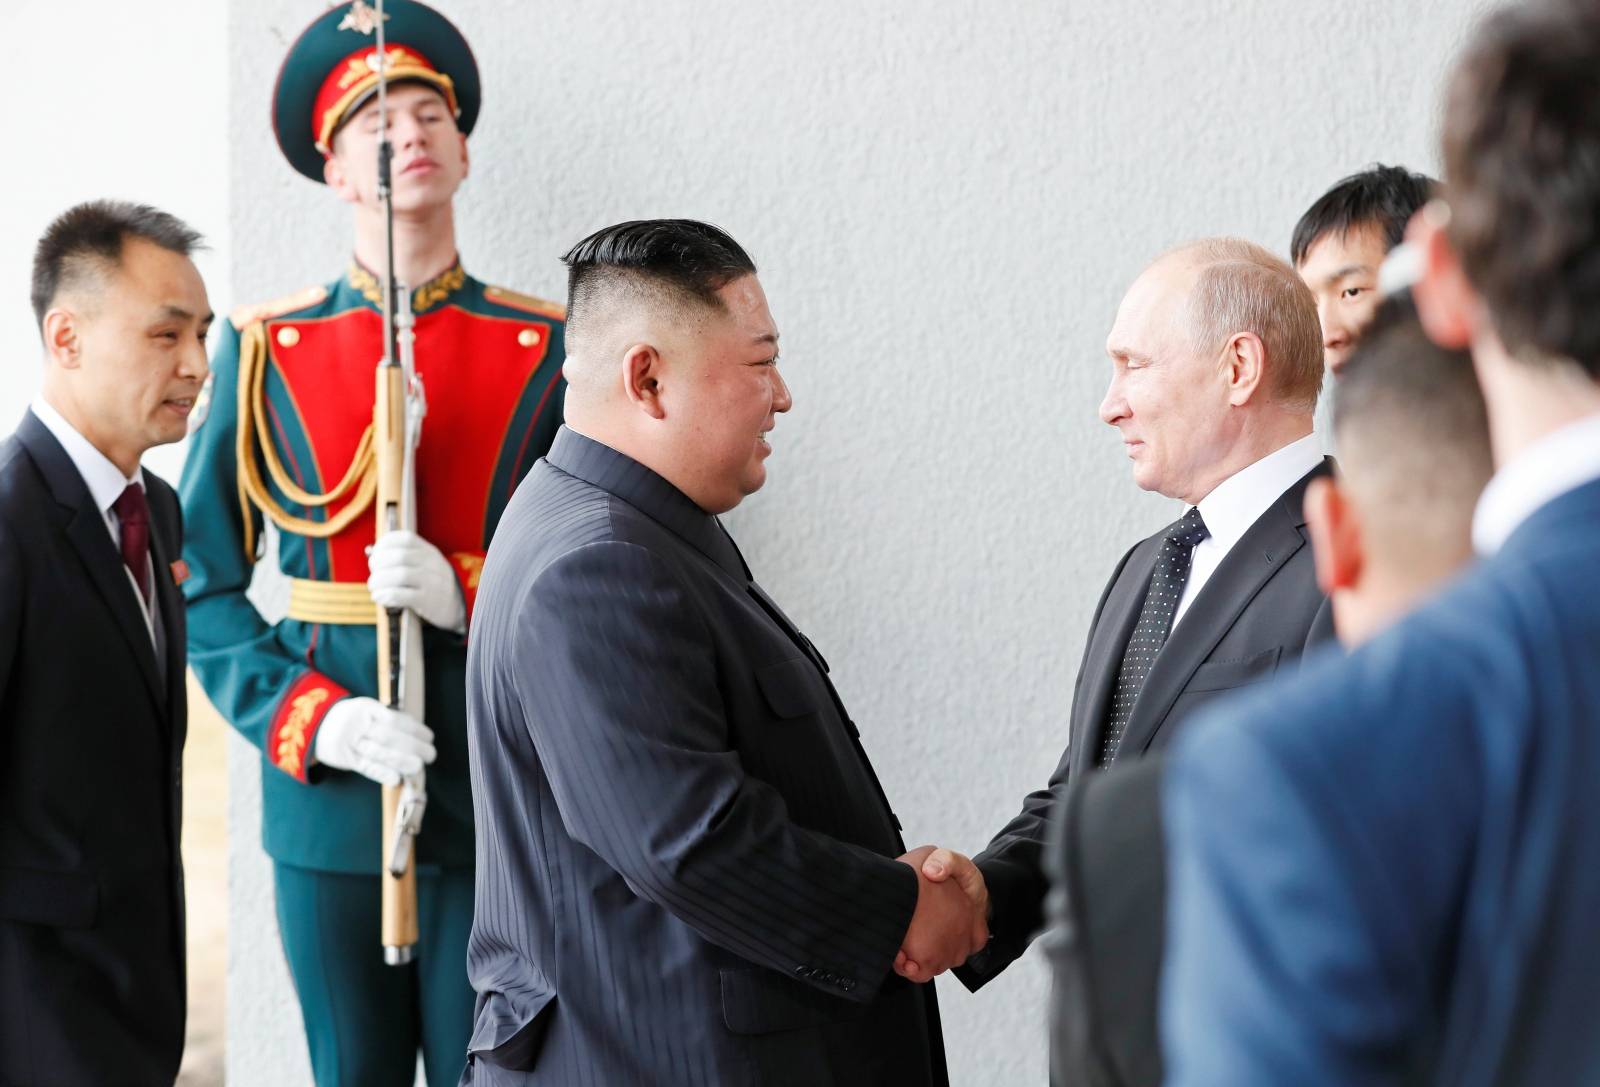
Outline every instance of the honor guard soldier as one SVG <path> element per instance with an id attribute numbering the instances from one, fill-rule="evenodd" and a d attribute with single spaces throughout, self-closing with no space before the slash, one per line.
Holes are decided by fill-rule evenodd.
<path id="1" fill-rule="evenodd" d="M 467 274 L 457 256 L 451 203 L 468 169 L 467 140 L 480 111 L 480 80 L 468 43 L 447 19 L 414 0 L 386 0 L 378 11 L 359 1 L 331 8 L 292 45 L 273 92 L 277 143 L 294 168 L 352 205 L 355 260 L 337 280 L 232 314 L 215 355 L 208 415 L 196 429 L 180 486 L 185 518 L 190 662 L 215 706 L 263 754 L 263 846 L 274 862 L 277 914 L 318 1084 L 412 1084 L 419 1046 L 430 1087 L 455 1085 L 464 1065 L 474 1007 L 464 961 L 473 909 L 474 845 L 464 710 L 465 635 L 483 558 L 505 504 L 530 466 L 545 453 L 562 418 L 563 307 L 482 283 Z M 390 257 L 414 316 L 414 363 L 426 409 L 414 455 L 415 531 L 379 531 L 373 507 L 382 494 L 374 419 L 374 373 L 386 352 L 384 276 Z M 381 824 L 380 787 L 417 779 L 426 766 L 427 816 L 415 841 L 416 961 L 389 966 L 380 942 L 380 881 L 390 846 Z M 425 700 L 421 714 L 401 712 L 377 699 L 380 615 L 420 617 Z M 276 561 L 288 582 L 287 618 L 270 624 L 245 596 L 269 529 L 277 534 Z M 381 200 L 379 145 L 385 133 L 393 154 Z"/>

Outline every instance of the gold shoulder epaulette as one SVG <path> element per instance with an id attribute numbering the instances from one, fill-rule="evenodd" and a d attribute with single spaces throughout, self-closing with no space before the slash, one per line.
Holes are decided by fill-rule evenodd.
<path id="1" fill-rule="evenodd" d="M 230 320 L 236 329 L 241 331 L 251 324 L 313 305 L 322 301 L 328 296 L 327 288 L 319 285 L 303 289 L 269 302 L 237 306 L 230 314 Z"/>
<path id="2" fill-rule="evenodd" d="M 566 316 L 565 306 L 560 304 L 495 286 L 485 286 L 485 295 L 490 301 L 552 319 L 564 321 Z"/>

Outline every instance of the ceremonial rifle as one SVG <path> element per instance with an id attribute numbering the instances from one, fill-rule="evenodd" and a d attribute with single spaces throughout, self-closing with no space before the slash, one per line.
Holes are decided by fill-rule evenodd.
<path id="1" fill-rule="evenodd" d="M 413 317 L 409 287 L 396 281 L 391 175 L 392 147 L 389 136 L 386 89 L 388 61 L 385 44 L 383 0 L 376 0 L 377 109 L 379 130 L 377 192 L 384 219 L 383 317 L 385 329 L 382 358 L 377 368 L 373 431 L 377 472 L 375 515 L 377 537 L 398 530 L 416 531 L 415 456 L 426 405 L 420 377 L 415 373 Z M 383 787 L 382 943 L 385 963 L 401 966 L 413 960 L 418 940 L 417 898 L 413 847 L 427 802 L 422 772 L 400 785 Z M 377 607 L 378 688 L 381 702 L 418 720 L 423 719 L 424 684 L 420 618 L 412 610 Z"/>

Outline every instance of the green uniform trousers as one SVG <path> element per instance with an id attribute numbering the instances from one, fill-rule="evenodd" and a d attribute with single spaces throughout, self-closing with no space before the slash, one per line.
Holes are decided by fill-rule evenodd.
<path id="1" fill-rule="evenodd" d="M 379 877 L 314 870 L 276 862 L 275 893 L 280 934 L 301 1007 L 316 1087 L 413 1087 L 419 1047 L 429 1087 L 455 1087 L 464 1069 L 466 1049 L 474 1018 L 474 993 L 466 974 L 466 951 L 473 911 L 473 874 L 467 870 L 418 870 L 419 941 L 415 961 L 405 966 L 386 966 L 380 941 L 380 882 Z"/>

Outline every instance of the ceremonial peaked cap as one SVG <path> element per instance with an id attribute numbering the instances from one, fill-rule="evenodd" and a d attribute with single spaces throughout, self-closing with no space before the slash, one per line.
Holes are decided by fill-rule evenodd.
<path id="1" fill-rule="evenodd" d="M 333 7 L 313 21 L 294 42 L 280 70 L 273 96 L 273 129 L 282 152 L 297 171 L 316 182 L 324 182 L 323 165 L 338 127 L 376 93 L 380 67 L 376 51 L 377 6 L 360 0 Z M 435 10 L 415 0 L 383 0 L 386 66 L 389 83 L 420 82 L 438 89 L 454 113 L 460 132 L 470 134 L 477 118 L 482 98 L 477 67 L 468 43 L 456 27 Z"/>

